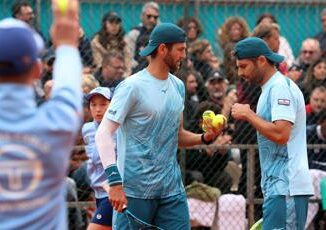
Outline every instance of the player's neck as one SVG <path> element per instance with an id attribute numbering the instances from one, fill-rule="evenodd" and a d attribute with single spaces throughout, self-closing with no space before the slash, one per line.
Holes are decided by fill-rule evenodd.
<path id="1" fill-rule="evenodd" d="M 266 68 L 264 76 L 262 82 L 260 82 L 260 84 L 261 86 L 265 84 L 277 71 L 278 70 L 274 67 L 272 68 Z"/>
<path id="2" fill-rule="evenodd" d="M 151 61 L 147 68 L 147 70 L 151 75 L 160 80 L 166 80 L 168 78 L 169 70 L 169 69 L 166 65 L 166 64 L 154 61 Z"/>

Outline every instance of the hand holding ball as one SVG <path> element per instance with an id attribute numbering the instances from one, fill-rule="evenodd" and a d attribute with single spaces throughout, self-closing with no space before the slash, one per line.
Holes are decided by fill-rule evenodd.
<path id="1" fill-rule="evenodd" d="M 212 126 L 215 128 L 221 127 L 225 127 L 225 126 L 227 122 L 227 120 L 225 116 L 221 114 L 216 114 L 218 115 L 215 115 L 212 121 Z"/>
<path id="2" fill-rule="evenodd" d="M 204 112 L 202 116 L 203 120 L 202 128 L 206 133 L 207 129 L 207 125 L 211 125 L 213 128 L 217 128 L 221 129 L 225 127 L 227 122 L 227 120 L 225 116 L 221 114 L 214 115 L 216 114 L 213 111 L 209 110 L 208 110 Z"/>

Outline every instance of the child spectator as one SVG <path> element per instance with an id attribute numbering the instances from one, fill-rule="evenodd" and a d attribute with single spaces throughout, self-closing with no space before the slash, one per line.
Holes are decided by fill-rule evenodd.
<path id="1" fill-rule="evenodd" d="M 87 101 L 88 101 L 91 114 L 93 121 L 84 124 L 82 128 L 82 134 L 85 144 L 86 152 L 89 158 L 87 162 L 87 173 L 89 177 L 91 182 L 91 186 L 95 193 L 96 203 L 97 209 L 89 225 L 88 229 L 112 229 L 112 216 L 113 210 L 111 205 L 108 199 L 108 195 L 102 187 L 102 185 L 106 182 L 106 178 L 99 154 L 98 154 L 95 143 L 95 134 L 98 127 L 110 103 L 112 97 L 111 92 L 109 88 L 103 87 L 97 87 L 90 92 L 86 97 Z"/>

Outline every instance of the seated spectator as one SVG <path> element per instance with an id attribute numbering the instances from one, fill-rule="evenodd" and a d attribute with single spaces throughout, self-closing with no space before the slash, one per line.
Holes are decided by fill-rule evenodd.
<path id="1" fill-rule="evenodd" d="M 82 88 L 83 94 L 87 94 L 93 89 L 99 86 L 99 82 L 96 79 L 92 74 L 83 74 L 82 83 Z"/>
<path id="2" fill-rule="evenodd" d="M 195 71 L 190 69 L 180 69 L 180 70 L 176 76 L 178 76 L 184 83 L 186 91 L 186 95 L 184 104 L 184 114 L 183 112 L 184 118 L 184 128 L 189 129 L 191 119 L 200 101 L 200 97 L 198 95 L 198 87 L 201 76 Z"/>
<path id="3" fill-rule="evenodd" d="M 213 147 L 208 146 L 206 149 L 194 150 L 196 149 L 187 151 L 186 156 L 186 184 L 191 183 L 195 180 L 202 182 L 208 185 L 216 187 L 220 189 L 222 193 L 229 192 L 232 184 L 232 180 L 230 175 L 223 171 L 227 165 L 230 158 L 229 152 L 225 149 L 218 149 L 218 150 Z M 211 102 L 206 101 L 199 104 L 196 110 L 192 120 L 191 131 L 198 133 L 202 133 L 202 115 L 205 110 L 211 110 L 217 114 L 221 113 L 221 109 L 218 105 Z M 215 144 L 231 144 L 231 137 L 228 135 L 220 135 L 214 143 Z"/>
<path id="4" fill-rule="evenodd" d="M 266 42 L 268 46 L 272 51 L 276 53 L 279 51 L 280 45 L 280 39 L 279 26 L 275 23 L 259 23 L 255 28 L 253 32 L 252 36 L 261 38 L 262 39 Z M 283 74 L 286 75 L 288 67 L 287 68 L 287 64 L 285 61 L 277 65 L 278 70 Z"/>
<path id="5" fill-rule="evenodd" d="M 249 36 L 249 28 L 246 20 L 240 17 L 229 17 L 222 26 L 217 32 L 218 43 L 223 50 L 224 55 L 224 59 L 221 72 L 225 73 L 224 74 L 231 84 L 235 84 L 239 79 L 237 73 L 236 68 L 234 68 L 236 64 L 231 51 L 232 51 L 235 43 Z"/>
<path id="6" fill-rule="evenodd" d="M 200 72 L 205 82 L 211 74 L 219 70 L 219 61 L 218 59 L 213 52 L 212 48 L 208 40 L 199 40 L 195 42 L 191 45 L 193 46 L 189 48 L 189 52 L 191 56 L 193 63 L 194 67 L 196 71 Z"/>
<path id="7" fill-rule="evenodd" d="M 115 52 L 120 53 L 124 56 L 125 67 L 124 74 L 129 76 L 130 72 L 130 60 L 131 58 L 130 53 L 127 47 L 123 37 L 125 32 L 124 31 L 121 24 L 122 20 L 115 12 L 108 12 L 103 16 L 101 29 L 97 32 L 91 42 L 91 45 L 94 59 L 97 69 L 101 68 L 103 61 L 104 56 L 111 52 Z"/>
<path id="8" fill-rule="evenodd" d="M 314 195 L 311 199 L 320 199 L 320 180 L 324 177 L 326 177 L 326 149 L 320 148 L 308 148 L 308 156 L 310 173 L 312 178 L 314 190 Z M 321 115 L 317 124 L 307 126 L 307 144 L 326 144 L 326 108 L 321 113 Z M 311 224 L 314 219 L 315 221 L 315 229 L 319 229 L 318 221 L 322 219 L 322 215 L 317 215 L 319 211 L 319 203 L 309 203 L 308 210 L 308 214 L 306 226 L 307 228 Z"/>
<path id="9" fill-rule="evenodd" d="M 321 50 L 323 54 L 323 56 L 326 52 L 326 8 L 324 8 L 321 13 L 320 16 L 321 16 L 322 30 L 322 31 L 318 33 L 315 37 L 319 42 L 320 44 Z"/>
<path id="10" fill-rule="evenodd" d="M 218 31 L 217 35 L 218 35 L 219 40 L 218 40 L 220 45 L 223 49 L 230 43 L 234 44 L 239 41 L 249 36 L 249 28 L 247 23 L 245 19 L 240 17 L 229 17 Z"/>
<path id="11" fill-rule="evenodd" d="M 198 19 L 194 17 L 190 17 L 186 19 L 185 18 L 181 18 L 178 22 L 177 25 L 182 28 L 187 32 L 187 46 L 188 50 L 192 46 L 194 42 L 198 41 L 202 33 L 202 27 Z"/>
<path id="12" fill-rule="evenodd" d="M 82 229 L 86 227 L 85 221 L 84 223 L 82 219 L 82 214 L 80 208 L 78 207 L 68 207 L 68 228 L 69 230 L 78 229 Z M 78 202 L 77 189 L 75 181 L 71 178 L 70 177 L 66 177 L 66 186 L 67 190 L 66 195 L 66 201 L 69 202 Z"/>
<path id="13" fill-rule="evenodd" d="M 82 85 L 82 89 L 84 96 L 83 104 L 84 122 L 89 122 L 92 118 L 90 113 L 87 98 L 86 100 L 85 95 L 95 88 L 100 86 L 98 81 L 97 81 L 93 75 L 89 74 L 83 74 Z M 79 137 L 81 141 L 82 138 L 81 133 L 79 133 Z"/>
<path id="14" fill-rule="evenodd" d="M 323 59 L 319 59 L 310 66 L 308 70 L 305 78 L 301 84 L 299 86 L 304 96 L 306 103 L 309 101 L 309 96 L 314 88 L 319 87 L 317 86 L 322 86 L 326 87 L 326 59 L 322 58 Z"/>
<path id="15" fill-rule="evenodd" d="M 117 52 L 108 52 L 103 58 L 101 67 L 95 74 L 96 79 L 100 82 L 100 86 L 111 88 L 110 89 L 113 94 L 116 86 L 124 79 L 125 67 L 125 60 L 121 53 Z"/>
<path id="16" fill-rule="evenodd" d="M 205 84 L 207 88 L 208 96 L 208 101 L 212 102 L 218 105 L 222 108 L 223 108 L 223 102 L 229 83 L 227 79 L 218 72 L 215 72 L 209 77 Z"/>
<path id="17" fill-rule="evenodd" d="M 294 57 L 292 49 L 289 43 L 285 37 L 281 36 L 279 36 L 279 48 L 276 52 L 281 55 L 285 57 L 285 61 L 288 67 L 292 66 L 294 61 Z M 258 19 L 256 23 L 256 27 L 257 26 L 261 24 L 271 24 L 273 23 L 278 25 L 279 26 L 277 21 L 275 17 L 272 14 L 268 13 L 263 13 Z M 280 32 L 280 27 L 278 27 L 278 31 Z"/>
<path id="18" fill-rule="evenodd" d="M 309 38 L 302 42 L 302 44 L 299 56 L 295 61 L 292 67 L 290 67 L 289 71 L 287 76 L 289 77 L 298 84 L 300 84 L 304 79 L 306 75 L 306 73 L 311 64 L 318 60 L 321 56 L 321 52 L 320 45 L 317 39 Z"/>
<path id="19" fill-rule="evenodd" d="M 91 43 L 90 41 L 85 34 L 83 29 L 80 26 L 79 35 L 79 44 L 78 49 L 79 49 L 84 69 L 87 68 L 92 69 L 94 66 L 93 54 L 92 53 Z M 91 73 L 91 70 L 90 71 Z"/>
<path id="20" fill-rule="evenodd" d="M 137 72 L 142 69 L 148 65 L 148 60 L 145 58 L 140 56 L 139 53 L 147 44 L 149 40 L 149 36 L 154 27 L 159 23 L 159 17 L 160 11 L 158 3 L 154 2 L 155 1 L 151 1 L 145 3 L 142 8 L 141 15 L 141 23 L 137 26 L 130 30 L 125 36 L 126 45 L 128 50 L 131 55 L 132 62 L 131 60 L 132 73 Z"/>
<path id="21" fill-rule="evenodd" d="M 320 113 L 322 110 L 326 108 L 326 88 L 322 86 L 319 86 L 312 90 L 310 97 L 309 103 L 310 104 L 306 105 L 307 119 L 307 125 L 312 125 L 317 123 L 321 114 Z"/>
<path id="22" fill-rule="evenodd" d="M 214 74 L 209 77 L 205 84 L 207 89 L 208 94 L 208 98 L 207 101 L 212 102 L 220 106 L 221 108 L 221 112 L 228 120 L 231 111 L 232 105 L 238 101 L 235 88 L 231 89 L 228 81 L 223 75 L 218 72 L 215 72 Z"/>
<path id="23" fill-rule="evenodd" d="M 26 0 L 16 0 L 12 6 L 11 9 L 11 14 L 13 18 L 20 20 L 30 25 L 42 38 L 45 42 L 45 38 L 41 31 L 36 27 L 36 25 L 35 14 L 31 4 Z"/>
<path id="24" fill-rule="evenodd" d="M 309 125 L 307 127 L 307 143 L 310 144 L 326 144 L 326 108 L 324 108 L 320 113 L 319 119 L 315 124 Z M 312 149 L 308 149 L 309 169 L 318 169 L 324 171 L 326 174 L 326 149 L 314 148 L 310 148 Z"/>

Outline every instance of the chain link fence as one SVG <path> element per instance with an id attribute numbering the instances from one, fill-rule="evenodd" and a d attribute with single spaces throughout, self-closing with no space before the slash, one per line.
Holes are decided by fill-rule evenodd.
<path id="1" fill-rule="evenodd" d="M 230 116 L 230 109 L 235 102 L 248 103 L 254 110 L 260 93 L 259 87 L 251 86 L 238 77 L 234 58 L 230 55 L 235 42 L 254 34 L 263 38 L 273 50 L 286 56 L 285 66 L 279 66 L 279 70 L 297 82 L 305 94 L 308 118 L 307 122 L 308 144 L 318 144 L 310 147 L 308 153 L 311 168 L 326 171 L 317 167 L 311 162 L 326 161 L 325 140 L 314 134 L 317 126 L 326 130 L 325 119 L 326 99 L 325 80 L 317 83 L 313 80 L 306 82 L 305 78 L 314 79 L 314 67 L 321 63 L 326 63 L 323 54 L 326 50 L 326 38 L 320 37 L 320 45 L 311 47 L 313 54 L 308 57 L 304 57 L 305 47 L 301 43 L 308 38 L 314 38 L 319 32 L 326 31 L 325 18 L 323 27 L 321 12 L 326 6 L 326 1 L 322 0 L 307 1 L 299 0 L 257 1 L 235 0 L 230 1 L 214 0 L 205 1 L 175 0 L 163 0 L 149 6 L 150 10 L 142 8 L 147 1 L 86 0 L 81 2 L 80 20 L 81 24 L 81 42 L 80 49 L 85 67 L 83 89 L 85 94 L 98 85 L 110 87 L 113 91 L 115 85 L 107 79 L 113 76 L 104 76 L 103 68 L 111 68 L 116 77 L 128 76 L 146 66 L 148 60 L 140 58 L 137 53 L 146 45 L 151 28 L 160 22 L 173 22 L 184 28 L 187 32 L 188 39 L 187 58 L 176 75 L 185 82 L 186 96 L 184 115 L 185 127 L 190 131 L 201 133 L 201 114 L 208 109 L 224 114 L 229 120 L 228 126 L 223 135 L 219 137 L 214 145 L 188 149 L 180 149 L 178 157 L 188 197 L 192 229 L 246 229 L 261 217 L 262 194 L 260 188 L 260 170 L 256 142 L 256 131 L 247 123 L 234 121 Z M 77 146 L 73 152 L 67 182 L 69 189 L 67 200 L 69 204 L 69 229 L 85 229 L 95 211 L 94 195 L 86 171 L 87 158 L 81 137 L 77 142 Z M 47 84 L 52 75 L 51 68 L 55 57 L 51 49 L 49 34 L 51 20 L 50 1 L 35 0 L 30 2 L 36 18 L 31 17 L 29 22 L 42 34 L 49 50 L 42 58 L 45 67 L 40 88 L 40 98 L 45 97 Z M 324 214 L 317 206 L 308 218 L 310 229 L 322 229 Z M 0 0 L 0 18 L 15 15 L 11 10 L 14 1 Z M 279 35 L 276 47 L 268 41 L 270 32 L 276 29 Z M 112 35 L 106 23 L 108 21 L 120 25 L 119 32 Z M 85 122 L 90 120 L 90 114 L 85 103 Z M 115 55 L 111 53 L 122 53 L 122 59 Z M 263 27 L 275 23 L 276 27 Z M 116 57 L 120 62 L 111 62 Z M 315 199 L 317 205 L 319 198 L 316 194 Z"/>

